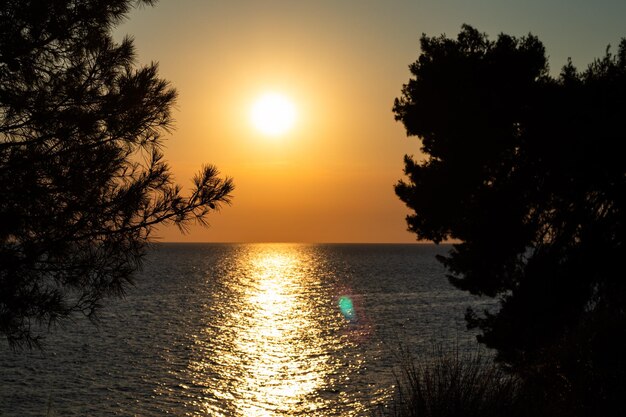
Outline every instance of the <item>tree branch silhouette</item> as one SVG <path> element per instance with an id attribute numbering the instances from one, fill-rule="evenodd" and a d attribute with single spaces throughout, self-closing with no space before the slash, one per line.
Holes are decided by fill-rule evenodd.
<path id="1" fill-rule="evenodd" d="M 456 38 L 422 36 L 420 58 L 409 67 L 413 75 L 394 104 L 395 119 L 403 123 L 409 136 L 420 137 L 424 159 L 405 156 L 405 179 L 396 184 L 396 193 L 414 212 L 407 217 L 408 228 L 419 238 L 440 242 L 450 239 L 458 241 L 448 255 L 438 258 L 448 269 L 450 283 L 473 294 L 499 298 L 500 311 L 467 312 L 468 326 L 481 329 L 479 341 L 496 350 L 498 360 L 544 391 L 566 415 L 610 415 L 613 406 L 624 411 L 620 396 L 626 385 L 626 365 L 622 359 L 626 337 L 626 283 L 623 277 L 623 261 L 626 257 L 626 162 L 620 149 L 626 140 L 623 120 L 626 109 L 626 40 L 622 40 L 615 56 L 607 49 L 606 54 L 580 73 L 570 61 L 556 78 L 550 75 L 544 45 L 533 35 L 517 38 L 502 33 L 494 41 L 466 24 Z"/>
<path id="2" fill-rule="evenodd" d="M 176 92 L 167 81 L 158 77 L 158 64 L 136 67 L 132 38 L 126 37 L 118 44 L 111 38 L 111 30 L 125 18 L 133 6 L 154 5 L 155 1 L 103 0 L 21 1 L 4 1 L 0 7 L 0 330 L 12 346 L 38 346 L 42 338 L 41 326 L 49 326 L 78 312 L 94 318 L 104 297 L 122 295 L 140 264 L 155 226 L 170 223 L 185 231 L 193 221 L 206 226 L 206 216 L 231 201 L 233 181 L 222 177 L 213 165 L 205 165 L 194 179 L 194 187 L 187 197 L 174 182 L 161 152 L 163 135 L 172 129 L 171 109 L 176 99 Z"/>

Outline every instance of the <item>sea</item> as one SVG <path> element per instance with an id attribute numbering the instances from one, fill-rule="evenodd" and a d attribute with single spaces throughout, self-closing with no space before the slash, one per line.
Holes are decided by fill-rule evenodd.
<path id="1" fill-rule="evenodd" d="M 437 345 L 476 350 L 475 333 L 467 330 L 463 316 L 468 305 L 478 309 L 494 307 L 494 300 L 477 298 L 452 287 L 435 255 L 448 253 L 450 246 L 425 244 L 259 244 L 157 243 L 150 248 L 143 267 L 124 298 L 105 300 L 96 325 L 81 316 L 61 323 L 46 334 L 43 350 L 13 351 L 0 340 L 0 416 L 228 416 L 275 417 L 282 416 L 371 416 L 384 411 L 394 399 L 400 367 L 407 356 L 428 361 Z"/>

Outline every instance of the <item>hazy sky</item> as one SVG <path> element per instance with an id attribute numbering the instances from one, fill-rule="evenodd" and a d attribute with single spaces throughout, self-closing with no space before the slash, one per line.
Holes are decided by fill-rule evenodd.
<path id="1" fill-rule="evenodd" d="M 495 38 L 501 32 L 519 36 L 532 32 L 545 44 L 553 73 L 557 73 L 569 56 L 582 69 L 595 57 L 602 56 L 608 44 L 616 46 L 626 34 L 626 0 L 532 0 L 528 1 L 464 0 L 385 1 L 351 0 L 315 1 L 163 0 L 153 8 L 139 8 L 115 31 L 120 36 L 126 34 L 134 37 L 140 63 L 160 62 L 160 75 L 170 81 L 180 94 L 175 112 L 176 130 L 167 138 L 165 153 L 179 183 L 191 188 L 189 180 L 204 162 L 217 165 L 221 172 L 235 179 L 234 204 L 209 218 L 210 229 L 195 227 L 186 236 L 173 229 L 160 229 L 158 235 L 165 241 L 265 242 L 414 242 L 416 237 L 406 231 L 404 218 L 409 212 L 393 193 L 393 186 L 402 176 L 403 154 L 419 154 L 419 141 L 407 137 L 401 124 L 394 121 L 391 106 L 410 76 L 407 66 L 418 58 L 420 34 L 456 36 L 464 22 Z M 292 130 L 280 138 L 268 138 L 252 127 L 249 115 L 253 101 L 265 91 L 277 91 L 292 99 L 299 115 Z"/>

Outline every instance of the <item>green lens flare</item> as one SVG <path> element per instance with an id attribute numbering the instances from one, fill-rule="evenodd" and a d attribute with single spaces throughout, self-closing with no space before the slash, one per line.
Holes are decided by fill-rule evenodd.
<path id="1" fill-rule="evenodd" d="M 351 320 L 355 318 L 355 312 L 354 308 L 353 303 L 350 297 L 346 296 L 342 296 L 339 298 L 338 305 L 340 310 L 346 319 Z"/>

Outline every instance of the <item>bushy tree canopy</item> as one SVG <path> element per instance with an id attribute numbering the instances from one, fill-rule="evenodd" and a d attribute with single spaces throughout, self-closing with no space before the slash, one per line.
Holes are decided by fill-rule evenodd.
<path id="1" fill-rule="evenodd" d="M 405 157 L 405 179 L 396 184 L 396 194 L 415 212 L 407 217 L 408 227 L 418 238 L 440 242 L 451 238 L 458 242 L 448 256 L 439 258 L 450 272 L 449 279 L 455 286 L 474 294 L 500 298 L 500 311 L 467 314 L 468 323 L 481 329 L 480 341 L 497 350 L 499 360 L 522 374 L 540 373 L 565 382 L 569 391 L 588 399 L 594 383 L 606 387 L 593 393 L 597 401 L 610 397 L 609 384 L 602 384 L 626 369 L 622 358 L 626 344 L 617 340 L 626 340 L 626 278 L 624 274 L 626 202 L 626 161 L 622 150 L 626 141 L 626 40 L 622 40 L 616 56 L 608 52 L 580 73 L 570 61 L 556 78 L 550 74 L 543 44 L 533 35 L 517 38 L 503 34 L 492 40 L 472 27 L 464 26 L 456 39 L 422 36 L 420 58 L 409 67 L 413 75 L 394 104 L 395 118 L 403 123 L 408 134 L 420 138 L 424 160 Z"/>
<path id="2" fill-rule="evenodd" d="M 233 186 L 231 180 L 220 178 L 214 166 L 206 166 L 195 178 L 195 187 L 188 196 L 181 195 L 181 188 L 174 184 L 160 150 L 163 134 L 172 124 L 170 110 L 177 94 L 166 82 L 158 77 L 156 64 L 136 68 L 132 39 L 126 38 L 118 44 L 112 39 L 111 31 L 135 5 L 153 1 L 105 0 L 7 0 L 0 4 L 0 331 L 12 344 L 37 342 L 36 324 L 50 324 L 77 311 L 93 317 L 103 297 L 121 294 L 139 265 L 154 226 L 171 221 L 183 228 L 192 220 L 203 222 L 207 214 L 229 200 Z"/>

